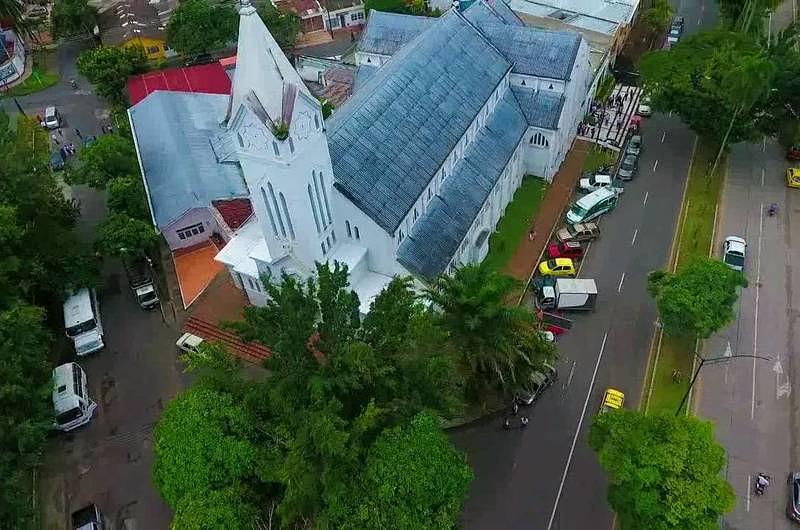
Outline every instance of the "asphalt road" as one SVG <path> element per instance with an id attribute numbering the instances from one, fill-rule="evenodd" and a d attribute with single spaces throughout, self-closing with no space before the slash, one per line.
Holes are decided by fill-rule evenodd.
<path id="1" fill-rule="evenodd" d="M 48 444 L 45 463 L 38 478 L 44 530 L 66 529 L 71 512 L 90 502 L 96 503 L 104 513 L 109 529 L 168 529 L 172 515 L 153 487 L 150 472 L 152 461 L 152 430 L 165 405 L 186 383 L 186 377 L 177 358 L 174 343 L 179 332 L 163 323 L 160 311 L 146 312 L 138 307 L 130 294 L 121 265 L 115 260 L 106 260 L 103 272 L 103 286 L 100 290 L 100 307 L 105 336 L 106 348 L 88 357 L 75 359 L 87 372 L 90 396 L 99 404 L 89 425 L 68 434 L 54 434 Z M 59 47 L 58 62 L 62 83 L 45 91 L 16 99 L 29 116 L 41 115 L 47 105 L 56 105 L 64 116 L 63 140 L 81 146 L 75 128 L 83 135 L 99 135 L 102 123 L 108 123 L 108 113 L 102 101 L 92 94 L 90 84 L 76 73 L 74 65 L 77 53 L 92 42 L 73 42 Z M 65 194 L 76 199 L 81 206 L 81 216 L 77 230 L 85 241 L 92 242 L 96 225 L 106 215 L 105 193 L 83 186 L 65 187 Z M 2 103 L 9 112 L 17 112 L 17 106 L 6 98 Z M 68 83 L 71 78 L 78 80 L 78 90 L 73 90 Z"/>
<path id="2" fill-rule="evenodd" d="M 656 318 L 655 308 L 646 292 L 646 276 L 650 271 L 663 267 L 667 261 L 692 148 L 693 136 L 677 121 L 660 115 L 643 123 L 644 146 L 637 177 L 627 185 L 618 207 L 601 219 L 601 237 L 592 243 L 578 276 L 596 279 L 599 291 L 597 308 L 593 312 L 572 315 L 576 326 L 558 340 L 560 379 L 529 412 L 531 423 L 525 431 L 503 432 L 499 418 L 462 428 L 453 434 L 456 444 L 465 449 L 476 476 L 462 519 L 467 528 L 533 528 L 538 529 L 611 528 L 613 515 L 606 503 L 605 477 L 586 441 L 587 432 L 606 387 L 612 386 L 625 392 L 630 407 L 638 404 Z"/>
<path id="3" fill-rule="evenodd" d="M 787 473 L 800 465 L 800 452 L 796 430 L 800 396 L 792 392 L 800 367 L 793 357 L 800 343 L 795 327 L 800 301 L 800 250 L 795 241 L 800 233 L 800 195 L 785 186 L 782 173 L 788 164 L 780 147 L 771 142 L 737 145 L 732 150 L 729 169 L 720 210 L 721 217 L 714 252 L 721 256 L 721 242 L 728 235 L 741 235 L 748 243 L 745 271 L 750 285 L 741 291 L 735 322 L 705 342 L 703 350 L 705 357 L 742 354 L 764 356 L 770 360 L 741 358 L 703 367 L 696 395 L 699 415 L 715 421 L 718 440 L 727 448 L 728 463 L 726 474 L 737 494 L 737 506 L 725 519 L 728 529 L 787 529 L 793 527 L 784 514 L 788 500 Z M 756 498 L 752 494 L 753 474 L 764 471 L 775 479 L 766 496 Z M 779 214 L 771 218 L 764 213 L 771 203 L 779 204 Z"/>

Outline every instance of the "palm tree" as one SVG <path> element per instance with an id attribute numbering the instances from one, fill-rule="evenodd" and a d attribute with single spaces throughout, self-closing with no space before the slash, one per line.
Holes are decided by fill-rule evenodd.
<path id="1" fill-rule="evenodd" d="M 535 316 L 527 308 L 514 305 L 513 300 L 521 285 L 516 280 L 478 265 L 469 265 L 457 269 L 454 274 L 437 277 L 425 292 L 426 297 L 441 311 L 441 322 L 460 354 L 461 363 L 472 392 L 479 392 L 488 387 L 512 390 L 524 386 L 541 363 L 554 357 L 554 349 L 540 337 Z"/>
<path id="2" fill-rule="evenodd" d="M 673 8 L 667 0 L 655 0 L 652 6 L 647 9 L 642 15 L 643 21 L 651 32 L 651 42 L 661 34 L 671 21 L 674 14 Z"/>

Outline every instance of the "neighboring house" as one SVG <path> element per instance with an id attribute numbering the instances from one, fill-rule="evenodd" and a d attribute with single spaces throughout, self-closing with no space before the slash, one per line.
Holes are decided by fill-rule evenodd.
<path id="1" fill-rule="evenodd" d="M 26 51 L 22 40 L 10 24 L 7 25 L 0 21 L 0 42 L 3 46 L 0 50 L 0 88 L 9 83 L 13 82 L 19 78 L 24 72 L 26 57 Z"/>
<path id="2" fill-rule="evenodd" d="M 329 32 L 363 25 L 365 21 L 365 14 L 362 0 L 274 0 L 273 4 L 296 14 L 300 17 L 302 32 L 307 34 L 319 31 L 325 31 Z"/>
<path id="3" fill-rule="evenodd" d="M 460 265 L 483 260 L 488 250 L 488 238 L 527 173 L 551 180 L 571 145 L 591 81 L 588 44 L 578 33 L 545 31 L 526 27 L 510 11 L 478 0 L 467 8 L 451 10 L 386 53 L 365 52 L 383 58 L 352 96 L 325 122 L 319 105 L 247 1 L 241 6 L 237 62 L 230 96 L 160 91 L 151 94 L 128 110 L 154 222 L 173 250 L 194 244 L 212 231 L 227 239 L 217 214 L 220 202 L 248 198 L 254 214 L 237 229 L 227 223 L 234 234 L 216 257 L 253 304 L 265 304 L 264 281 L 286 274 L 304 278 L 314 273 L 314 262 L 337 261 L 349 266 L 351 287 L 360 297 L 362 313 L 393 276 L 410 274 L 425 282 Z"/>
<path id="4" fill-rule="evenodd" d="M 104 45 L 127 47 L 132 46 L 139 46 L 144 50 L 149 59 L 156 60 L 177 55 L 166 45 L 166 25 L 172 12 L 178 4 L 177 0 L 124 0 L 105 8 L 100 12 L 99 21 L 101 32 L 101 39 Z"/>

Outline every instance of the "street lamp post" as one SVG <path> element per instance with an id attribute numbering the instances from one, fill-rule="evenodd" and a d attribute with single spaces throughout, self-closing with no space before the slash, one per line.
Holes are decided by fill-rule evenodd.
<path id="1" fill-rule="evenodd" d="M 765 360 L 772 360 L 768 357 L 746 354 L 730 354 L 730 348 L 728 348 L 723 356 L 708 358 L 701 357 L 696 351 L 692 354 L 700 360 L 688 387 L 676 411 L 675 416 L 679 416 L 683 407 L 686 402 L 691 391 L 698 377 L 701 370 L 705 364 L 709 364 L 728 361 L 735 358 L 749 358 Z"/>

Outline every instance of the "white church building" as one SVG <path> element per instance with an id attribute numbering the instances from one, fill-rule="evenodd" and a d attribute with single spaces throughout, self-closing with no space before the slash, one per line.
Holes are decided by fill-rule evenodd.
<path id="1" fill-rule="evenodd" d="M 349 266 L 351 285 L 366 312 L 372 299 L 396 275 L 411 275 L 423 281 L 486 257 L 489 237 L 526 173 L 552 180 L 572 143 L 578 123 L 585 113 L 592 76 L 587 42 L 577 33 L 549 31 L 525 27 L 502 0 L 479 0 L 453 8 L 439 18 L 419 22 L 418 17 L 371 12 L 357 55 L 360 64 L 353 96 L 328 119 L 247 0 L 241 5 L 237 63 L 230 95 L 157 91 L 128 110 L 154 224 L 173 250 L 199 243 L 215 233 L 226 243 L 215 259 L 224 264 L 254 305 L 266 303 L 261 279 L 278 278 L 284 273 L 306 277 L 314 272 L 315 263 L 336 260 Z M 220 217 L 218 204 L 249 199 L 253 213 L 240 227 L 228 227 Z"/>

